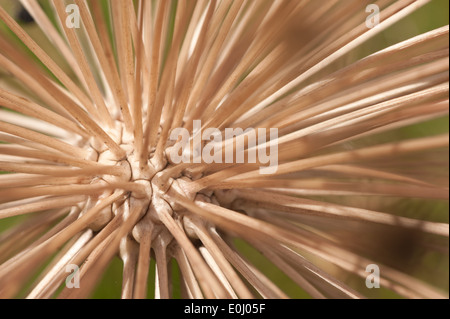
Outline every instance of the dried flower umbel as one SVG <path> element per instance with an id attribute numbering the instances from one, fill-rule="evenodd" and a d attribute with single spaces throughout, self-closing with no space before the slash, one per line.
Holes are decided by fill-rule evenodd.
<path id="1" fill-rule="evenodd" d="M 264 273 L 264 265 L 252 263 L 239 249 L 238 237 L 254 247 L 313 298 L 359 298 L 370 292 L 364 285 L 367 265 L 379 265 L 381 286 L 407 298 L 445 298 L 447 293 L 408 271 L 404 263 L 415 248 L 433 252 L 448 251 L 448 216 L 432 220 L 412 214 L 413 208 L 394 211 L 387 209 L 404 198 L 419 198 L 444 203 L 448 198 L 447 158 L 448 134 L 393 139 L 400 128 L 444 117 L 448 114 L 448 26 L 419 35 L 349 63 L 351 55 L 382 32 L 430 1 L 373 1 L 381 10 L 379 26 L 371 29 L 366 26 L 366 1 L 275 1 L 269 0 L 127 1 L 84 1 L 45 1 L 46 12 L 36 0 L 20 0 L 55 48 L 43 48 L 0 6 L 0 19 L 38 59 L 31 59 L 6 31 L 0 33 L 0 70 L 9 76 L 0 82 L 0 170 L 8 173 L 0 175 L 0 221 L 17 215 L 30 215 L 0 235 L 0 298 L 23 296 L 31 298 L 88 298 L 110 261 L 117 255 L 123 260 L 122 298 L 146 298 L 150 264 L 155 259 L 155 297 L 172 297 L 171 264 L 176 261 L 183 298 L 285 298 L 289 295 Z M 193 120 L 201 120 L 204 128 L 278 128 L 279 164 L 276 174 L 260 175 L 258 164 L 172 163 L 167 155 L 173 143 L 167 138 L 175 127 L 192 128 Z M 80 266 L 80 288 L 65 286 L 67 264 Z M 68 4 L 78 6 L 81 28 L 68 23 Z M 349 274 L 362 283 L 347 285 L 342 280 Z M 58 23 L 51 22 L 52 11 Z"/>

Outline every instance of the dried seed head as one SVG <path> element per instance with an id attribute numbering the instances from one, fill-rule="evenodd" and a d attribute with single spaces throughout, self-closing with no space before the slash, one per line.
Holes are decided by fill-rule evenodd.
<path id="1" fill-rule="evenodd" d="M 0 32 L 0 170 L 9 173 L 0 175 L 0 221 L 30 213 L 29 218 L 0 234 L 0 299 L 21 296 L 22 287 L 32 287 L 24 293 L 30 298 L 80 298 L 90 296 L 112 258 L 119 257 L 123 264 L 121 298 L 146 298 L 149 284 L 158 298 L 288 298 L 283 282 L 274 281 L 263 263 L 251 263 L 255 256 L 244 253 L 251 244 L 306 294 L 315 298 L 356 298 L 375 295 L 365 284 L 369 264 L 381 268 L 381 285 L 409 298 L 446 297 L 441 278 L 424 278 L 406 267 L 410 264 L 424 265 L 414 256 L 448 250 L 448 222 L 441 216 L 420 217 L 431 201 L 443 205 L 448 198 L 448 131 L 433 127 L 448 115 L 448 25 L 387 45 L 383 49 L 367 55 L 365 46 L 392 26 L 430 1 L 377 1 L 380 11 L 373 29 L 364 3 L 360 1 L 157 1 L 74 1 L 68 11 L 64 1 L 20 1 L 37 24 L 29 34 L 8 13 L 0 0 L 0 18 L 39 61 L 29 57 L 4 30 Z M 80 266 L 80 288 L 66 287 L 58 289 L 66 280 L 67 265 Z M 172 261 L 176 261 L 182 290 L 177 296 L 171 282 Z M 51 259 L 36 283 L 28 285 L 35 271 Z M 393 257 L 409 239 L 415 245 L 399 258 Z M 433 129 L 431 133 L 409 130 L 414 124 Z M 150 264 L 155 263 L 155 282 L 149 282 Z M 370 241 L 383 235 L 383 247 Z M 55 27 L 49 13 L 61 22 Z M 404 139 L 406 130 L 414 135 Z M 266 175 L 261 168 L 273 169 Z"/>

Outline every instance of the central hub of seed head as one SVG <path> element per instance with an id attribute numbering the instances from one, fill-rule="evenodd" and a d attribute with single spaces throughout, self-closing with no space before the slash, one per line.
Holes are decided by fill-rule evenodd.
<path id="1" fill-rule="evenodd" d="M 110 195 L 116 191 L 124 190 L 125 198 L 100 211 L 90 226 L 92 230 L 99 231 L 109 223 L 120 211 L 126 220 L 137 207 L 140 207 L 135 224 L 131 232 L 135 241 L 140 242 L 145 233 L 150 231 L 154 237 L 167 232 L 160 217 L 166 213 L 186 227 L 184 219 L 184 208 L 178 204 L 173 197 L 181 196 L 193 200 L 196 194 L 188 191 L 187 185 L 191 179 L 186 176 L 182 176 L 179 172 L 174 171 L 167 160 L 165 152 L 161 158 L 157 158 L 153 151 L 146 161 L 141 161 L 135 147 L 134 142 L 127 133 L 122 133 L 126 130 L 121 129 L 108 132 L 114 140 L 126 153 L 126 158 L 118 159 L 108 148 L 92 141 L 88 147 L 91 151 L 90 160 L 94 160 L 105 166 L 114 167 L 113 174 L 104 174 L 93 179 L 91 183 L 102 183 L 109 187 L 98 197 L 90 197 L 83 208 L 83 212 L 94 206 L 97 201 Z M 168 236 L 164 236 L 166 241 L 168 240 Z"/>

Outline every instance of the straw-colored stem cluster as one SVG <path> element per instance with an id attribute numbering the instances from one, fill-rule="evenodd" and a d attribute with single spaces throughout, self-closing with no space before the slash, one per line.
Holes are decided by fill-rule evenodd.
<path id="1" fill-rule="evenodd" d="M 80 298 L 89 296 L 110 261 L 118 254 L 123 262 L 122 298 L 146 298 L 151 260 L 155 260 L 156 298 L 172 297 L 171 264 L 176 263 L 180 276 L 182 298 L 289 298 L 285 291 L 242 253 L 234 240 L 239 237 L 254 247 L 313 298 L 360 298 L 364 295 L 335 277 L 342 270 L 364 280 L 366 265 L 376 263 L 383 268 L 382 285 L 407 298 L 445 297 L 445 293 L 418 279 L 359 253 L 365 246 L 342 235 L 341 227 L 349 232 L 374 227 L 424 233 L 443 250 L 441 239 L 449 236 L 448 223 L 383 211 L 381 203 L 387 198 L 417 198 L 440 201 L 448 200 L 447 182 L 441 175 L 446 162 L 441 152 L 448 149 L 448 134 L 384 141 L 382 137 L 404 127 L 444 117 L 448 114 L 448 26 L 421 34 L 361 58 L 353 58 L 365 44 L 430 1 L 426 0 L 374 1 L 381 9 L 381 23 L 374 29 L 367 28 L 364 1 L 335 1 L 211 0 L 179 1 L 115 0 L 106 2 L 107 15 L 100 1 L 75 0 L 82 24 L 78 30 L 67 25 L 66 1 L 49 0 L 57 21 L 55 26 L 37 0 L 20 0 L 65 63 L 61 65 L 0 6 L 0 18 L 41 64 L 36 63 L 4 32 L 0 33 L 0 70 L 9 74 L 20 87 L 0 84 L 0 170 L 8 173 L 0 175 L 0 219 L 36 213 L 0 235 L 0 298 L 16 297 L 40 267 L 45 266 L 24 296 L 31 298 Z M 191 131 L 194 140 L 193 120 L 201 120 L 203 131 L 209 128 L 278 128 L 279 137 L 262 145 L 278 144 L 279 169 L 272 175 L 261 175 L 258 163 L 173 163 L 169 154 L 176 141 L 169 139 L 173 129 L 182 127 Z M 64 286 L 67 264 L 80 266 L 81 287 L 75 290 Z M 378 205 L 335 203 L 334 198 L 376 198 Z M 221 146 L 236 145 L 235 137 L 221 142 Z M 246 154 L 253 149 L 246 144 Z"/>

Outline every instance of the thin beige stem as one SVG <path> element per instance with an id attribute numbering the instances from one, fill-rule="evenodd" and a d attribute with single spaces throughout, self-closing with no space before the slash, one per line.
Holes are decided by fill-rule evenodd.
<path id="1" fill-rule="evenodd" d="M 88 156 L 87 151 L 62 141 L 55 138 L 50 137 L 40 133 L 33 131 L 14 125 L 0 121 L 0 131 L 20 137 L 46 146 L 59 151 L 65 154 L 69 153 L 79 158 L 84 158 Z"/>
<path id="2" fill-rule="evenodd" d="M 408 218 L 370 210 L 334 204 L 278 194 L 254 190 L 250 191 L 246 190 L 241 190 L 239 197 L 258 202 L 262 202 L 266 203 L 267 207 L 275 207 L 283 211 L 302 214 L 306 211 L 316 212 L 320 215 L 321 214 L 337 217 L 347 218 L 366 221 L 393 226 L 405 227 L 413 229 L 419 229 L 422 231 L 443 236 L 449 236 L 449 228 L 448 224 Z"/>
<path id="3" fill-rule="evenodd" d="M 10 17 L 6 11 L 0 6 L 0 17 L 6 24 L 22 41 L 49 69 L 83 104 L 92 111 L 95 110 L 90 99 L 83 93 L 80 89 L 54 61 L 45 52 L 31 37 L 28 33 L 24 31 L 14 19 Z"/>
<path id="4" fill-rule="evenodd" d="M 52 237 L 31 249 L 24 254 L 14 260 L 14 263 L 4 264 L 0 267 L 0 287 L 7 287 L 6 281 L 13 280 L 13 276 L 11 276 L 11 272 L 17 274 L 21 274 L 21 269 L 32 266 L 34 267 L 44 261 L 46 257 L 47 257 L 59 248 L 67 241 L 85 228 L 95 217 L 97 213 L 123 196 L 122 192 L 118 192 L 110 196 L 100 200 L 99 203 L 85 214 Z M 20 277 L 21 282 L 26 279 L 26 277 Z M 4 294 L 3 293 L 0 288 L 0 294 Z"/>
<path id="5" fill-rule="evenodd" d="M 79 177 L 70 177 L 56 178 L 52 176 L 45 176 L 39 175 L 15 173 L 14 175 L 14 179 L 11 179 L 11 176 L 7 176 L 10 174 L 4 174 L 0 175 L 0 188 L 20 187 L 27 186 L 50 185 L 61 185 L 78 184 L 82 184 L 91 182 L 91 178 Z"/>
<path id="6" fill-rule="evenodd" d="M 87 87 L 80 69 L 76 67 L 77 63 L 75 58 L 72 52 L 52 23 L 38 3 L 37 0 L 20 0 L 21 3 L 26 9 L 33 17 L 36 22 L 39 26 L 44 32 L 49 39 L 62 54 L 70 66 L 84 86 L 86 90 Z"/>
<path id="7" fill-rule="evenodd" d="M 147 75 L 142 70 L 145 60 L 145 49 L 142 37 L 143 36 L 144 11 L 142 7 L 139 12 L 137 42 L 135 45 L 136 59 L 135 57 L 136 71 L 133 86 L 134 90 L 133 94 L 134 98 L 132 111 L 134 123 L 134 143 L 139 164 L 141 168 L 146 164 L 143 160 L 142 155 L 143 145 L 143 117 L 142 113 L 143 97 L 143 93 L 142 89 L 143 79 Z"/>
<path id="8" fill-rule="evenodd" d="M 205 294 L 209 298 L 214 298 L 216 295 L 219 299 L 227 295 L 220 283 L 211 270 L 205 263 L 198 252 L 195 248 L 182 229 L 177 224 L 165 209 L 161 209 L 158 213 L 161 220 L 180 245 L 184 250 L 193 268 L 195 274 Z"/>
<path id="9" fill-rule="evenodd" d="M 54 280 L 58 278 L 58 273 L 64 272 L 66 275 L 67 273 L 65 268 L 68 263 L 69 264 L 73 257 L 85 246 L 88 241 L 92 238 L 93 234 L 92 230 L 87 230 L 78 239 L 61 257 L 57 259 L 57 263 L 50 269 L 45 273 L 45 275 L 27 296 L 26 299 L 49 298 L 52 291 L 56 290 L 55 286 L 59 286 L 59 282 L 56 280 Z"/>
<path id="10" fill-rule="evenodd" d="M 168 271 L 168 263 L 169 261 L 168 256 L 167 247 L 173 237 L 167 232 L 163 231 L 155 240 L 153 247 L 155 254 L 156 265 L 155 294 L 156 299 L 170 299 L 170 281 Z"/>
<path id="11" fill-rule="evenodd" d="M 27 99 L 7 91 L 0 88 L 0 102 L 3 106 L 26 115 L 39 119 L 52 124 L 60 128 L 71 131 L 84 137 L 88 137 L 88 134 L 81 128 L 73 122 L 64 117 L 49 110 Z"/>
<path id="12" fill-rule="evenodd" d="M 24 147 L 15 145 L 14 146 L 1 144 L 0 147 L 0 153 L 10 155 L 44 160 L 73 166 L 78 167 L 94 167 L 92 166 L 100 167 L 104 166 L 96 162 L 82 159 L 78 159 L 57 153 L 53 153 L 42 151 L 30 150 Z"/>
<path id="13" fill-rule="evenodd" d="M 52 186 L 46 186 L 34 188 L 27 187 L 19 188 L 15 188 L 3 190 L 0 196 L 0 202 L 8 201 L 30 197 L 34 197 L 48 195 L 57 196 L 80 195 L 99 195 L 108 189 L 113 189 L 113 187 L 107 184 L 96 183 L 98 184 L 82 185 L 74 185 Z"/>
<path id="14" fill-rule="evenodd" d="M 279 288 L 272 284 L 267 284 L 270 281 L 262 278 L 266 277 L 264 275 L 258 276 L 259 274 L 255 272 L 254 268 L 249 267 L 249 264 L 244 261 L 239 254 L 230 247 L 221 237 L 216 231 L 210 229 L 210 233 L 213 239 L 221 250 L 228 260 L 247 281 L 265 298 L 271 299 L 288 298 Z"/>
<path id="15" fill-rule="evenodd" d="M 96 82 L 86 57 L 85 53 L 84 53 L 79 40 L 75 32 L 75 29 L 67 26 L 65 22 L 67 16 L 64 3 L 61 1 L 52 1 L 60 20 L 70 45 L 75 56 L 84 78 L 88 86 L 89 91 L 95 103 L 95 110 L 98 114 L 99 122 L 104 123 L 111 129 L 113 126 L 113 121 L 109 112 L 105 104 L 105 102 L 99 87 Z"/>
<path id="16" fill-rule="evenodd" d="M 366 32 L 347 43 L 341 47 L 334 50 L 334 52 L 326 57 L 285 86 L 269 97 L 263 104 L 268 105 L 277 99 L 296 87 L 315 74 L 341 57 L 357 47 L 363 44 L 370 39 L 406 16 L 407 16 L 429 2 L 431 0 L 419 0 L 408 5 L 391 16 L 385 19 L 375 28 L 369 29 L 365 28 Z M 339 43 L 340 39 L 335 42 Z M 343 37 L 348 37 L 347 35 Z"/>
<path id="17" fill-rule="evenodd" d="M 279 256 L 271 250 L 266 248 L 268 247 L 264 243 L 252 241 L 248 241 L 256 248 L 260 251 L 273 263 L 303 289 L 312 297 L 316 299 L 325 299 L 325 296 L 318 290 L 306 279 L 298 272 L 291 266 L 286 262 Z"/>
<path id="18" fill-rule="evenodd" d="M 207 229 L 201 222 L 196 222 L 192 224 L 196 233 L 207 249 L 210 252 L 217 262 L 220 268 L 224 273 L 228 280 L 236 291 L 240 298 L 247 299 L 251 299 L 254 297 L 236 273 L 223 255 L 219 248 L 211 238 Z"/>
<path id="19" fill-rule="evenodd" d="M 135 284 L 135 279 L 136 275 L 135 270 L 138 259 L 138 255 L 139 249 L 137 243 L 131 237 L 127 236 L 122 239 L 120 246 L 120 256 L 123 262 L 123 269 L 122 290 L 121 299 L 129 299 L 133 298 L 133 292 Z"/>
<path id="20" fill-rule="evenodd" d="M 33 174 L 40 174 L 44 176 L 67 177 L 92 177 L 105 174 L 119 176 L 123 174 L 124 172 L 122 167 L 112 166 L 105 166 L 93 165 L 80 169 L 69 167 L 29 163 L 13 163 L 0 161 L 0 169 L 7 172 L 13 172 Z M 136 191 L 140 191 L 141 187 L 131 188 Z"/>
<path id="21" fill-rule="evenodd" d="M 114 56 L 106 25 L 105 20 L 102 16 L 100 6 L 97 1 L 91 1 L 93 17 L 89 15 L 85 1 L 82 2 L 77 0 L 80 7 L 80 13 L 86 26 L 87 31 L 101 65 L 109 82 L 116 106 L 120 109 L 127 131 L 132 132 L 133 125 L 128 105 L 127 98 L 121 84 L 120 78 L 114 58 Z M 94 23 L 92 17 L 97 22 L 98 34 L 95 31 Z"/>
<path id="22" fill-rule="evenodd" d="M 150 251 L 152 244 L 152 232 L 151 230 L 144 233 L 140 239 L 139 248 L 139 258 L 137 264 L 136 279 L 133 296 L 136 299 L 145 299 L 147 295 L 147 287 L 148 277 L 150 262 Z"/>
<path id="23" fill-rule="evenodd" d="M 163 32 L 164 18 L 166 14 L 168 1 L 162 1 L 157 3 L 157 10 L 154 31 L 154 36 L 152 44 L 150 74 L 150 86 L 149 99 L 147 109 L 146 124 L 144 136 L 144 147 L 142 155 L 142 162 L 148 158 L 149 150 L 153 145 L 160 123 L 153 120 L 157 112 L 156 107 L 156 98 L 160 75 L 159 65 L 160 67 L 161 60 L 162 34 Z"/>
<path id="24" fill-rule="evenodd" d="M 203 293 L 197 280 L 190 264 L 183 249 L 178 246 L 177 245 L 177 249 L 175 253 L 175 257 L 178 263 L 187 291 L 189 298 L 197 299 L 204 299 Z"/>
<path id="25" fill-rule="evenodd" d="M 58 208 L 69 207 L 73 206 L 85 200 L 87 196 L 74 196 L 70 195 L 68 196 L 60 197 L 56 197 L 48 199 L 41 200 L 37 202 L 28 204 L 21 205 L 9 208 L 4 209 L 0 209 L 0 219 L 26 214 L 38 212 L 46 210 Z"/>

